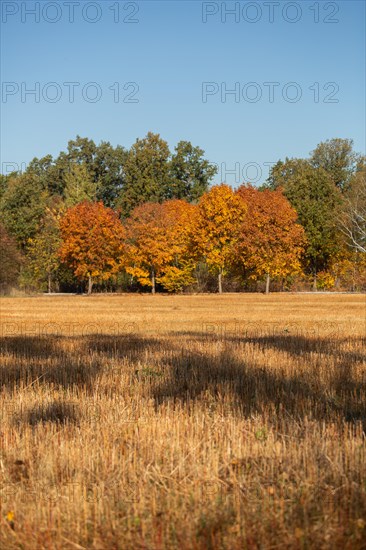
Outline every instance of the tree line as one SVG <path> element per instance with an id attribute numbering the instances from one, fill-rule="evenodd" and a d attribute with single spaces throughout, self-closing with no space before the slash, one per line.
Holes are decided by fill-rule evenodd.
<path id="1" fill-rule="evenodd" d="M 32 160 L 25 171 L 0 176 L 1 248 L 0 284 L 4 293 L 13 287 L 37 291 L 92 291 L 93 287 L 100 291 L 137 291 L 144 290 L 173 292 L 271 289 L 328 289 L 361 290 L 366 288 L 366 158 L 354 151 L 352 140 L 336 138 L 321 143 L 304 159 L 288 158 L 278 161 L 272 168 L 266 182 L 259 189 L 245 183 L 235 189 L 226 184 L 210 185 L 218 169 L 205 158 L 204 150 L 186 141 L 180 141 L 172 152 L 160 135 L 149 132 L 145 138 L 137 140 L 129 150 L 103 141 L 98 146 L 91 140 L 77 136 L 55 160 L 51 155 Z"/>

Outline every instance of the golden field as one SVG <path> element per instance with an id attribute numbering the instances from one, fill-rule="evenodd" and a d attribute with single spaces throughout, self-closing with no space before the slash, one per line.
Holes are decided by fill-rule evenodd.
<path id="1" fill-rule="evenodd" d="M 366 549 L 366 370 L 365 353 L 366 295 L 281 294 L 231 294 L 186 296 L 140 295 L 51 296 L 1 299 L 1 446 L 0 469 L 1 523 L 0 547 L 7 550 L 78 549 L 109 550 L 222 549 Z"/>

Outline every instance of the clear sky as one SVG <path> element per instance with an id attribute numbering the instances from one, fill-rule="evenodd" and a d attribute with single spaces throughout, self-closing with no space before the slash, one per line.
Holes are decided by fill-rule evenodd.
<path id="1" fill-rule="evenodd" d="M 57 155 L 76 135 L 127 147 L 150 131 L 160 133 L 173 149 L 179 140 L 187 140 L 205 149 L 207 158 L 221 167 L 215 183 L 225 179 L 230 185 L 244 181 L 261 182 L 268 176 L 268 164 L 286 156 L 306 156 L 319 142 L 334 137 L 353 138 L 356 151 L 365 151 L 365 1 L 230 2 L 172 1 L 62 1 L 18 2 L 1 0 L 2 13 L 1 66 L 2 91 L 1 104 L 2 117 L 1 154 L 2 172 L 9 171 L 9 163 L 28 163 L 34 156 Z"/>

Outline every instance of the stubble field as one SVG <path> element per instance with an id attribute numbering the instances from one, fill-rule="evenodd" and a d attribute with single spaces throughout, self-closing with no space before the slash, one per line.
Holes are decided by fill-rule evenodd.
<path id="1" fill-rule="evenodd" d="M 1 445 L 0 468 L 1 524 L 0 547 L 8 550 L 77 549 L 107 550 L 314 549 L 333 548 L 358 550 L 366 548 L 366 376 L 365 345 L 366 301 L 364 295 L 258 295 L 235 294 L 219 296 L 71 296 L 3 298 L 1 302 Z"/>

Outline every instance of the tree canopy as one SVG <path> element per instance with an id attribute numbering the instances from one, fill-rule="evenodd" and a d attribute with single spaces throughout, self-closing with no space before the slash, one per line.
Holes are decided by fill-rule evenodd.
<path id="1" fill-rule="evenodd" d="M 212 185 L 217 169 L 206 157 L 203 149 L 186 140 L 179 140 L 172 153 L 167 142 L 158 134 L 151 132 L 137 141 L 128 149 L 102 140 L 98 145 L 92 139 L 76 136 L 56 158 L 49 154 L 32 160 L 25 171 L 0 176 L 0 192 L 1 236 L 9 251 L 3 266 L 3 279 L 26 288 L 52 291 L 59 288 L 75 289 L 80 282 L 98 290 L 113 289 L 179 292 L 197 289 L 219 290 L 268 288 L 274 289 L 295 287 L 332 288 L 364 288 L 366 280 L 362 275 L 366 251 L 366 195 L 365 188 L 366 158 L 353 150 L 353 140 L 336 138 L 321 142 L 306 158 L 283 158 L 273 166 L 265 183 L 257 188 L 244 183 L 236 190 L 223 182 Z"/>

